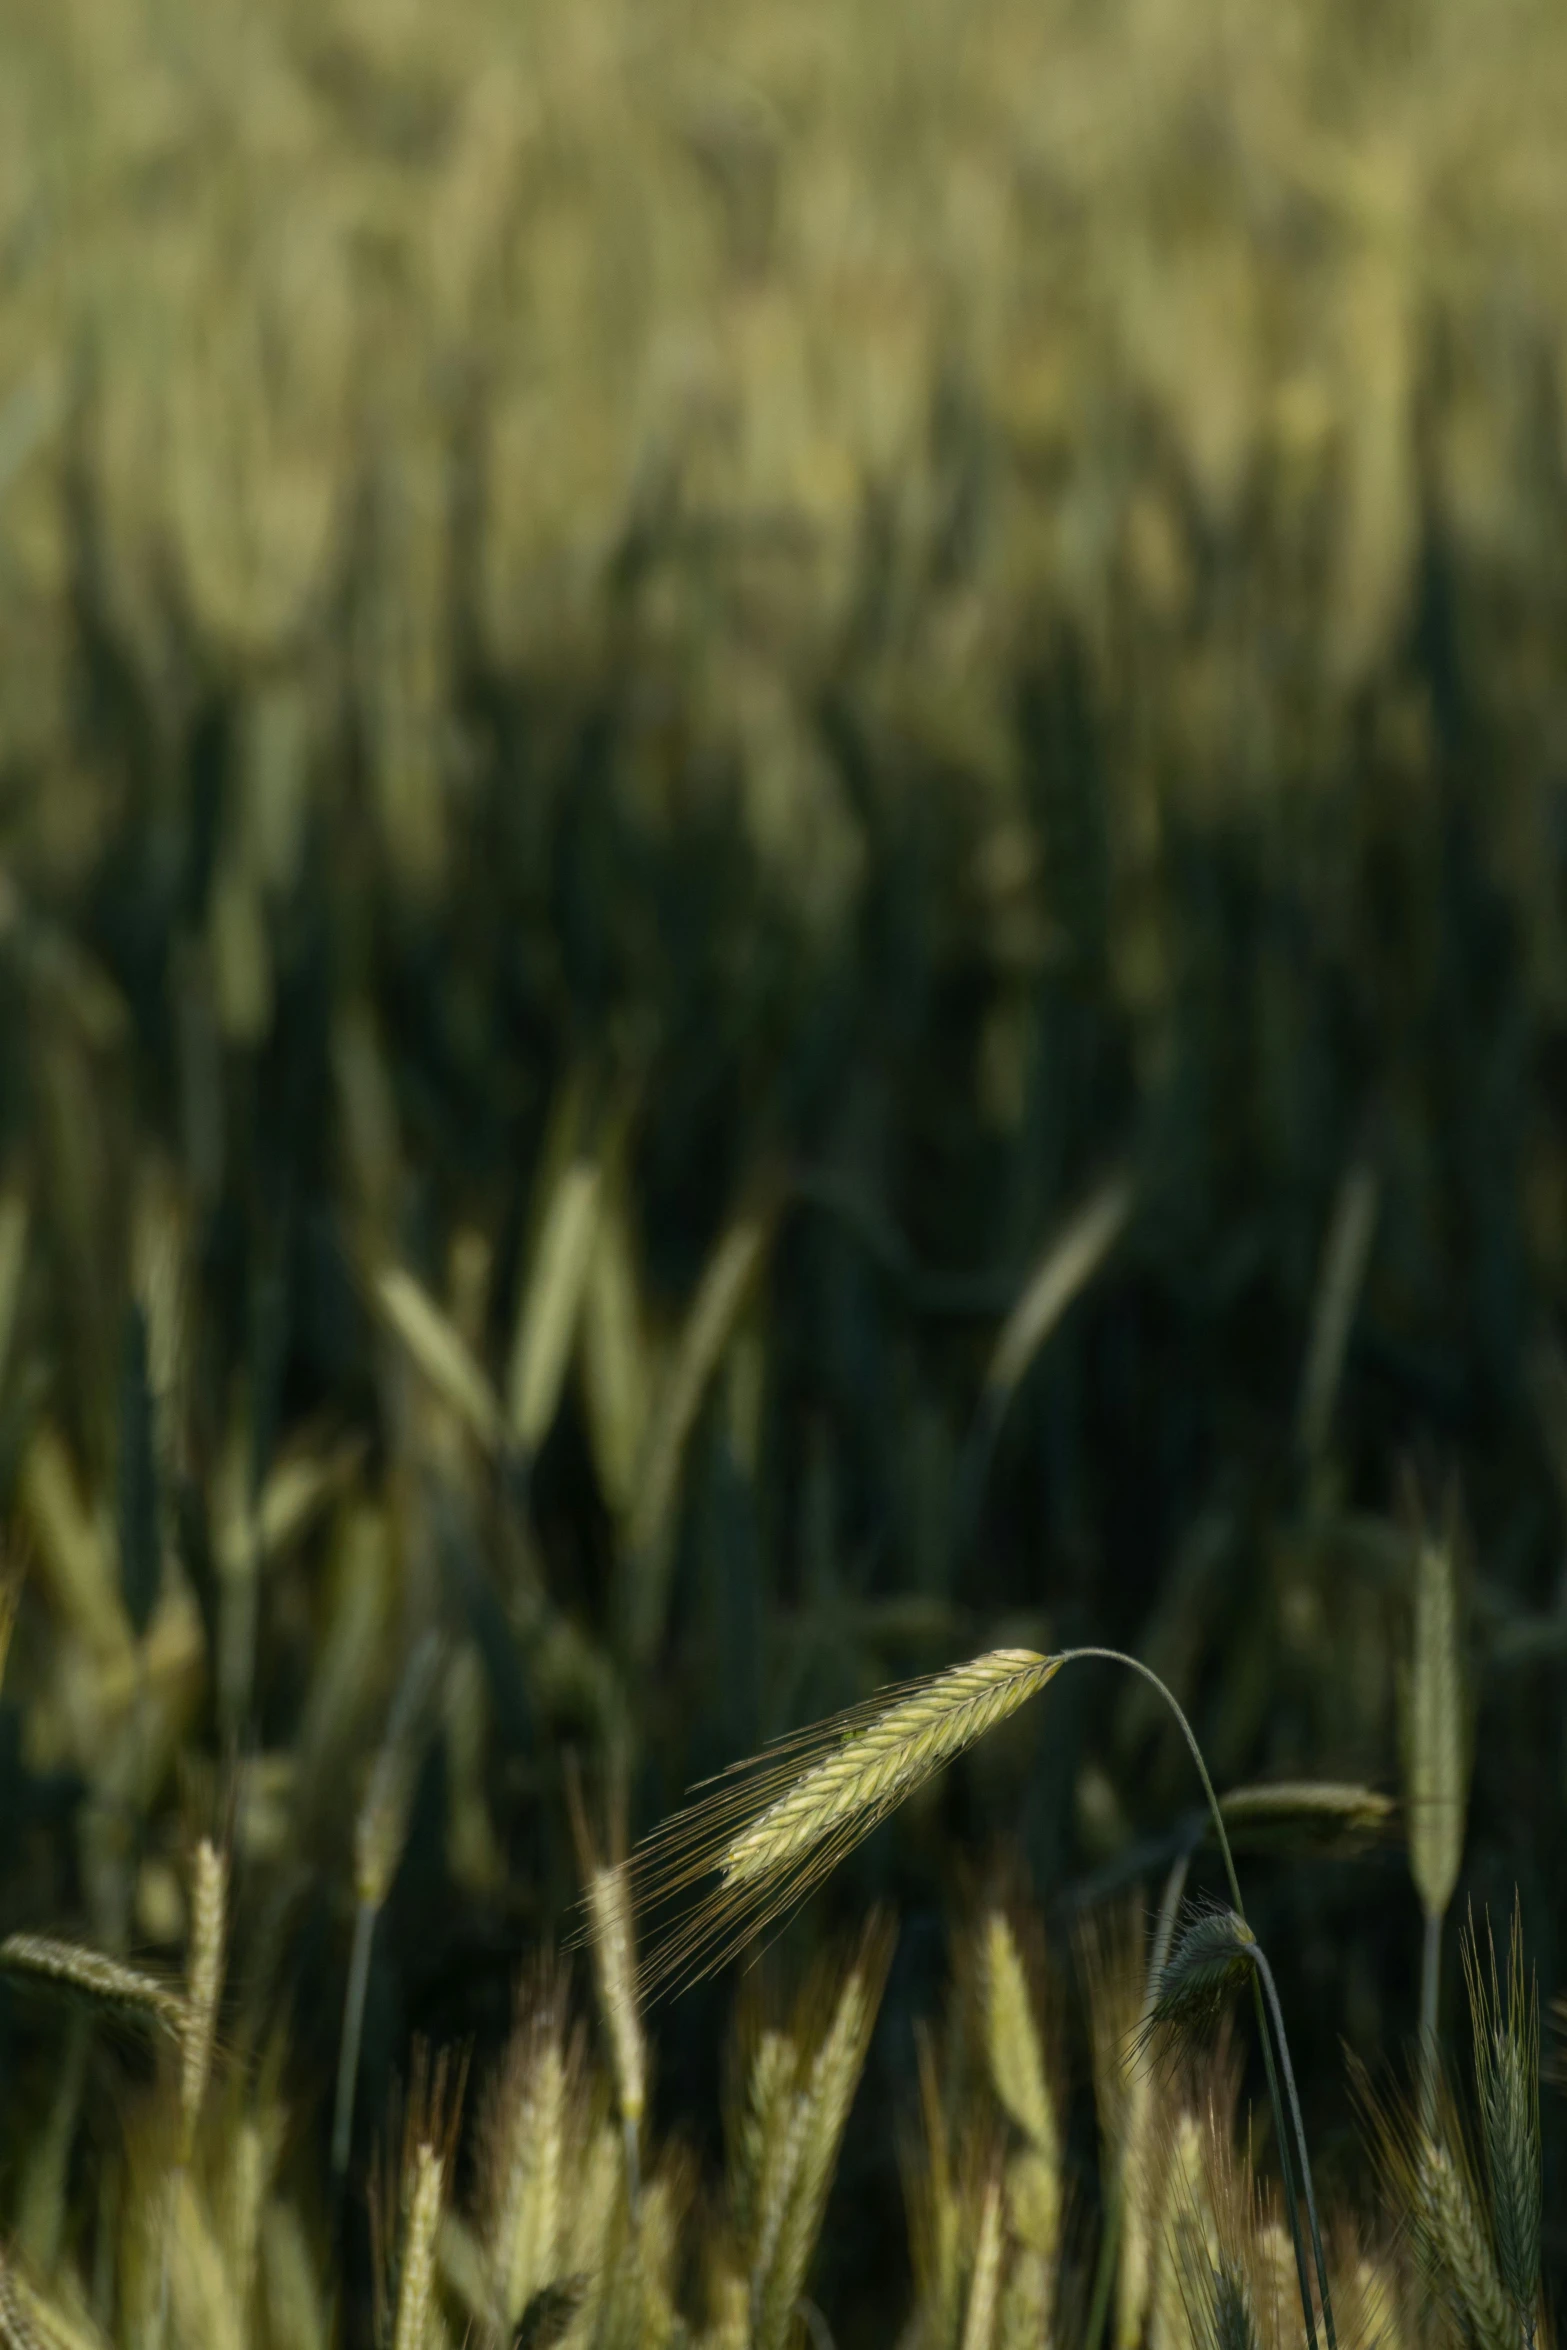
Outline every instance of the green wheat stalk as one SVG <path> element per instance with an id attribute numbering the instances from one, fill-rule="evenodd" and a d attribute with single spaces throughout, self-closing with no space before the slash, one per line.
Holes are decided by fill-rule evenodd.
<path id="1" fill-rule="evenodd" d="M 1456 1503 L 1450 1501 L 1446 1526 L 1439 1535 L 1420 1529 L 1416 1549 L 1409 1661 L 1404 1679 L 1404 1732 L 1407 1828 L 1410 1868 L 1424 1916 L 1421 1980 L 1421 2091 L 1428 2131 L 1433 2125 L 1437 2099 L 1438 2045 L 1442 1928 L 1462 1864 L 1470 1763 L 1469 1718 L 1457 1563 L 1458 1529 Z"/>

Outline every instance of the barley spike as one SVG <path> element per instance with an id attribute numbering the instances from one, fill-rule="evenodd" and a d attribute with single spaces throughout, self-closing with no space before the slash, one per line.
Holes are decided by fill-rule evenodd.
<path id="1" fill-rule="evenodd" d="M 792 1734 L 710 1783 L 713 1790 L 652 1833 L 630 1862 L 633 1899 L 641 1910 L 658 1910 L 700 1878 L 715 1873 L 719 1884 L 684 1917 L 675 1916 L 655 1938 L 640 1973 L 643 1988 L 696 1979 L 723 1964 L 768 1923 L 789 1911 L 913 1791 L 1043 1688 L 1057 1673 L 1061 1660 L 1024 1649 L 1003 1649 L 887 1692 L 833 1719 Z"/>

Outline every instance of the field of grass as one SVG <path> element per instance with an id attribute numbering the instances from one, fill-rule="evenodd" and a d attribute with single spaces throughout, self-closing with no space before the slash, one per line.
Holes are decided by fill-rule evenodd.
<path id="1" fill-rule="evenodd" d="M 1567 1977 L 1567 723 L 1567 18 L 1539 3 L 815 2 L 10 0 L 0 43 L 0 2343 L 142 2350 L 589 2347 L 1261 2350 L 1305 2342 L 1264 1971 L 1287 2024 L 1344 2350 L 1531 2350 L 1564 2275 L 1559 2112 L 1529 2103 Z M 954 1717 L 948 1667 L 1094 1646 L 1143 1662 L 1190 1717 L 1237 1853 L 1241 1913 L 1181 1730 L 1150 1682 L 1096 1660 Z M 811 1887 L 758 1969 L 637 1993 L 633 1969 L 763 1922 L 796 1874 Z M 679 1824 L 691 1784 L 911 1680 L 916 1710 L 725 1781 L 736 1809 Z M 722 1872 L 671 1887 L 661 1854 Z"/>

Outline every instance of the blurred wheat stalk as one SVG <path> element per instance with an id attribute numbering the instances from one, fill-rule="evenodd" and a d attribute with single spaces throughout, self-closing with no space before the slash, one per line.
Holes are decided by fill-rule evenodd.
<path id="1" fill-rule="evenodd" d="M 738 768 L 754 841 L 821 919 L 855 878 L 857 830 L 810 723 L 812 680 L 859 608 L 867 515 L 891 535 L 873 687 L 903 729 L 963 758 L 992 800 L 986 872 L 1007 895 L 1012 781 L 1003 706 L 1010 659 L 1044 610 L 1070 615 L 1171 751 L 1130 734 L 1117 796 L 1118 868 L 1135 883 L 1168 789 L 1332 773 L 1340 716 L 1400 641 L 1423 537 L 1433 526 L 1484 576 L 1527 581 L 1550 554 L 1538 521 L 1543 384 L 1567 347 L 1561 123 L 1567 31 L 1549 6 L 1444 0 L 1401 37 L 1303 5 L 1187 8 L 1145 0 L 1098 12 L 1001 0 L 908 13 L 761 0 L 744 9 L 466 0 L 433 23 L 406 0 L 267 0 L 236 38 L 204 9 L 84 0 L 70 11 L 12 11 L 0 36 L 5 111 L 0 209 L 0 758 L 52 778 L 36 846 L 68 861 L 93 832 L 93 790 L 68 807 L 70 659 L 84 589 L 171 743 L 189 719 L 193 652 L 240 689 L 244 803 L 218 845 L 207 918 L 223 1019 L 232 1036 L 265 1030 L 272 984 L 264 913 L 299 857 L 340 691 L 352 697 L 386 856 L 411 889 L 437 887 L 461 761 L 452 728 L 454 650 L 466 629 L 490 662 L 592 664 L 607 650 L 605 588 L 636 553 L 646 654 L 680 680 L 688 735 Z M 670 804 L 669 749 L 653 732 L 629 766 L 650 812 Z M 1235 575 L 1221 613 L 1198 576 L 1217 548 Z M 1528 896 L 1528 822 L 1506 849 Z M 1512 638 L 1514 694 L 1542 685 Z M 348 581 L 353 625 L 323 628 Z"/>

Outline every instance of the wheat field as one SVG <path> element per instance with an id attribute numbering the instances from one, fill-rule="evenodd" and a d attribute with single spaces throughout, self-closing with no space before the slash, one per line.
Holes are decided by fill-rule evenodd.
<path id="1" fill-rule="evenodd" d="M 1567 607 L 1567 17 L 1538 0 L 1109 0 L 837 0 L 449 0 L 13 0 L 0 14 L 0 2344 L 7 2350 L 642 2350 L 1546 2350 L 1559 2297 L 1567 1474 Z"/>
<path id="2" fill-rule="evenodd" d="M 1136 905 L 1174 809 L 1339 785 L 1366 725 L 1417 800 L 1449 715 L 1406 663 L 1438 546 L 1467 582 L 1504 744 L 1502 851 L 1529 894 L 1555 649 L 1553 568 L 1566 305 L 1559 126 L 1567 47 L 1555 9 L 1168 5 L 839 7 L 417 6 L 414 0 L 216 10 L 89 0 L 8 11 L 0 349 L 5 639 L 0 745 L 39 796 L 37 854 L 67 873 L 88 850 L 107 781 L 85 781 L 70 677 L 84 619 L 139 713 L 137 765 L 166 776 L 208 692 L 231 696 L 248 782 L 211 911 L 231 1022 L 259 1022 L 255 899 L 285 884 L 347 725 L 384 859 L 408 888 L 436 889 L 473 785 L 472 668 L 571 679 L 629 665 L 642 681 L 621 781 L 653 823 L 676 824 L 705 773 L 733 780 L 755 852 L 822 921 L 851 895 L 867 849 L 863 819 L 815 724 L 815 704 L 844 664 L 915 764 L 966 776 L 983 886 L 1024 898 L 1008 684 L 1043 631 L 1069 625 L 1117 704 L 1110 829 L 1115 884 Z M 1130 922 L 1123 987 L 1156 988 L 1155 948 Z"/>

